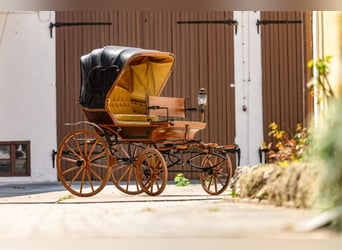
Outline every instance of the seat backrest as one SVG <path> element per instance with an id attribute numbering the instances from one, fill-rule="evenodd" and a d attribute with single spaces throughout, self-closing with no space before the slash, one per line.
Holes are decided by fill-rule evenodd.
<path id="1" fill-rule="evenodd" d="M 152 96 L 146 96 L 146 98 L 148 113 L 150 115 L 169 117 L 174 117 L 185 118 L 185 98 L 170 97 Z"/>
<path id="2" fill-rule="evenodd" d="M 114 89 L 112 92 L 107 101 L 109 102 L 108 104 L 110 111 L 114 114 L 132 114 L 133 110 L 131 102 L 131 93 L 127 90 L 121 87 L 117 86 L 116 85 Z"/>

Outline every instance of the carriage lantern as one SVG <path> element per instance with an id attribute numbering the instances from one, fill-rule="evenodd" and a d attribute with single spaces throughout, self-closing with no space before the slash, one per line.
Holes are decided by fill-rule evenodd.
<path id="1" fill-rule="evenodd" d="M 201 121 L 204 122 L 205 120 L 205 107 L 207 104 L 207 96 L 206 89 L 204 88 L 200 88 L 198 94 L 198 104 L 200 107 L 201 117 Z"/>

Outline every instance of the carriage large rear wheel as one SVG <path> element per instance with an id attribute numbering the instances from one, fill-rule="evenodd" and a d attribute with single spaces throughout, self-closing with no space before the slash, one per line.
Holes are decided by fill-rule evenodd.
<path id="1" fill-rule="evenodd" d="M 136 167 L 139 155 L 146 148 L 140 144 L 130 143 L 126 143 L 124 144 L 119 144 L 114 146 L 116 151 L 117 159 L 116 163 L 111 172 L 111 179 L 114 185 L 121 191 L 127 194 L 136 195 L 134 194 L 139 194 L 143 192 L 143 190 L 138 182 Z"/>
<path id="2" fill-rule="evenodd" d="M 226 190 L 229 184 L 232 174 L 232 163 L 228 154 L 223 155 L 214 153 L 209 153 L 204 155 L 201 162 L 201 166 L 202 170 L 200 174 L 200 178 L 201 184 L 203 188 L 207 193 L 212 195 L 216 195 L 220 194 Z"/>
<path id="3" fill-rule="evenodd" d="M 147 148 L 140 154 L 137 165 L 137 175 L 139 183 L 145 193 L 149 195 L 154 196 L 158 195 L 164 191 L 167 182 L 168 176 L 168 172 L 166 164 L 162 154 L 156 149 L 152 148 Z"/>
<path id="4" fill-rule="evenodd" d="M 65 136 L 60 145 L 57 154 L 57 170 L 59 179 L 66 189 L 76 196 L 91 196 L 96 194 L 102 190 L 106 184 L 110 176 L 110 171 L 111 159 L 108 147 L 104 140 L 99 135 L 94 132 L 86 130 L 77 130 Z"/>

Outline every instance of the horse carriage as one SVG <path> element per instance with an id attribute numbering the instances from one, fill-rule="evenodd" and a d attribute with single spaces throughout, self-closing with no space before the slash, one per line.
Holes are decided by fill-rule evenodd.
<path id="1" fill-rule="evenodd" d="M 163 89 L 171 73 L 175 59 L 172 53 L 136 48 L 116 46 L 108 46 L 94 51 L 80 58 L 81 76 L 81 82 L 79 103 L 87 119 L 74 124 L 89 124 L 92 129 L 80 129 L 67 134 L 61 142 L 57 152 L 57 169 L 59 179 L 68 191 L 77 196 L 88 196 L 95 195 L 103 189 L 109 180 L 121 191 L 128 194 L 138 194 L 144 192 L 149 195 L 158 195 L 163 192 L 168 180 L 168 173 L 174 166 L 186 164 L 194 171 L 198 172 L 203 189 L 209 194 L 216 195 L 225 191 L 232 176 L 233 168 L 229 153 L 239 153 L 238 145 L 230 145 L 220 146 L 215 143 L 204 143 L 200 140 L 194 139 L 197 133 L 206 128 L 206 123 L 204 118 L 207 95 L 205 89 L 200 89 L 198 96 L 198 107 L 194 108 L 188 107 L 186 98 L 160 96 Z M 199 112 L 199 121 L 187 120 L 189 112 Z M 191 155 L 186 161 L 182 160 L 184 155 Z"/>

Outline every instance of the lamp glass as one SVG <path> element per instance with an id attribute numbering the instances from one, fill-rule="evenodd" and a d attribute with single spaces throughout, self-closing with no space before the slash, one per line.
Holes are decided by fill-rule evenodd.
<path id="1" fill-rule="evenodd" d="M 202 87 L 199 91 L 198 96 L 198 104 L 201 105 L 206 105 L 207 103 L 207 94 L 205 89 L 203 88 Z"/>

